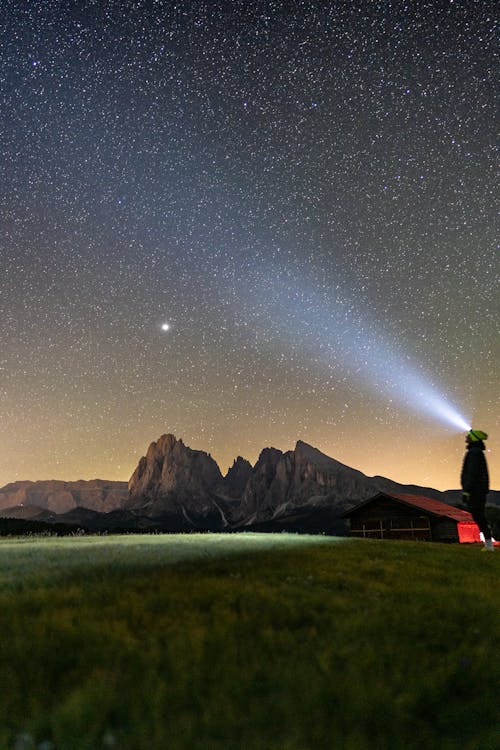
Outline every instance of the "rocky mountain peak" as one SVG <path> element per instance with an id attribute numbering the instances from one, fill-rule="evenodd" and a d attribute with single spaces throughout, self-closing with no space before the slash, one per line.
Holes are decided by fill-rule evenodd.
<path id="1" fill-rule="evenodd" d="M 283 454 L 281 450 L 271 447 L 267 447 L 262 450 L 260 454 L 257 462 L 254 468 L 254 472 L 261 472 L 265 470 L 270 467 L 275 467 Z"/>
<path id="2" fill-rule="evenodd" d="M 129 496 L 128 507 L 146 507 L 151 515 L 158 515 L 169 512 L 178 512 L 180 505 L 185 509 L 195 507 L 197 511 L 206 503 L 212 491 L 222 480 L 222 475 L 215 461 L 208 453 L 186 447 L 183 442 L 171 434 L 164 434 L 156 441 L 151 443 L 145 456 L 141 458 L 137 467 L 129 481 Z"/>
<path id="3" fill-rule="evenodd" d="M 156 441 L 151 442 L 146 453 L 146 459 L 149 461 L 156 459 L 161 460 L 175 450 L 182 453 L 182 448 L 185 447 L 182 440 L 177 440 L 173 434 L 164 434 Z"/>
<path id="4" fill-rule="evenodd" d="M 344 467 L 344 465 L 323 453 L 318 449 L 298 439 L 294 451 L 296 461 L 302 463 L 313 463 L 316 465 L 323 465 L 328 466 L 331 470 L 335 467 Z"/>
<path id="5" fill-rule="evenodd" d="M 238 498 L 242 496 L 248 480 L 252 473 L 252 466 L 250 462 L 239 455 L 234 461 L 223 480 L 222 487 L 222 492 L 229 497 L 234 498 Z"/>

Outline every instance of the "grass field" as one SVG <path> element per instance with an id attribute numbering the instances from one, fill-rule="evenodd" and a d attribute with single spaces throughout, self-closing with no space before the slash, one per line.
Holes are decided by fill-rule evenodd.
<path id="1" fill-rule="evenodd" d="M 499 554 L 482 554 L 477 547 L 298 536 L 248 534 L 9 539 L 0 540 L 0 750 L 95 750 L 365 750 L 495 750 L 500 747 Z"/>

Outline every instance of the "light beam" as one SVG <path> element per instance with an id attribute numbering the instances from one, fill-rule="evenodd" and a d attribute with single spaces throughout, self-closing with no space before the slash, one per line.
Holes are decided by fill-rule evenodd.
<path id="1" fill-rule="evenodd" d="M 470 430 L 470 423 L 436 385 L 432 377 L 421 364 L 417 364 L 403 349 L 399 341 L 394 342 L 367 317 L 360 315 L 360 303 L 352 300 L 338 286 L 336 290 L 326 290 L 324 283 L 318 288 L 303 278 L 299 282 L 290 269 L 280 273 L 274 269 L 265 276 L 260 270 L 241 292 L 243 298 L 251 292 L 253 300 L 249 300 L 255 325 L 273 333 L 271 337 L 267 334 L 268 345 L 286 343 L 292 350 L 299 348 L 310 361 L 332 370 L 340 368 L 373 392 L 387 396 L 390 401 L 463 432 Z"/>

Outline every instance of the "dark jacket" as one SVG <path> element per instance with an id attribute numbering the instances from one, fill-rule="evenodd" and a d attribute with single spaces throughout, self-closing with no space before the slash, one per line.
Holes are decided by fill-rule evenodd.
<path id="1" fill-rule="evenodd" d="M 487 494 L 489 491 L 489 478 L 487 465 L 484 454 L 485 447 L 482 441 L 469 444 L 466 454 L 464 458 L 461 475 L 461 486 L 465 492 Z"/>

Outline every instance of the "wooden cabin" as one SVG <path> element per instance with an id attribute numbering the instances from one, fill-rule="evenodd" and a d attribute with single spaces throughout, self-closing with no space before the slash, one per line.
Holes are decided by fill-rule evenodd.
<path id="1" fill-rule="evenodd" d="M 402 539 L 465 543 L 480 542 L 479 530 L 470 513 L 447 504 L 426 497 L 413 495 L 380 493 L 344 513 L 342 517 L 350 520 L 350 536 L 384 539 Z"/>

